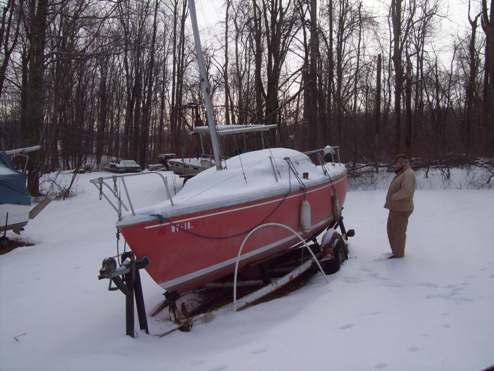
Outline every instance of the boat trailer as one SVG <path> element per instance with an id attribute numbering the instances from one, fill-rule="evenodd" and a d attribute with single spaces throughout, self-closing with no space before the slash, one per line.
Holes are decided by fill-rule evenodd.
<path id="1" fill-rule="evenodd" d="M 194 323 L 211 319 L 217 313 L 233 307 L 234 312 L 259 302 L 280 296 L 286 291 L 292 291 L 291 285 L 301 281 L 319 271 L 327 281 L 327 274 L 335 273 L 348 257 L 348 238 L 356 235 L 353 229 L 347 231 L 343 223 L 343 218 L 340 213 L 340 217 L 324 234 L 320 244 L 315 237 L 307 240 L 286 225 L 275 223 L 266 223 L 249 232 L 244 239 L 238 251 L 234 273 L 228 276 L 187 293 L 181 294 L 171 291 L 166 291 L 164 301 L 151 311 L 150 316 L 155 317 L 165 309 L 169 308 L 169 315 L 173 325 L 166 330 L 153 335 L 160 337 L 167 335 L 177 330 L 188 332 L 192 329 Z M 108 291 L 120 291 L 125 295 L 126 335 L 136 337 L 134 317 L 135 317 L 134 302 L 135 302 L 140 329 L 149 335 L 149 331 L 140 276 L 139 272 L 149 264 L 149 257 L 137 258 L 131 250 L 118 255 L 104 259 L 98 276 L 100 280 L 109 279 Z M 240 270 L 239 263 L 243 247 L 250 237 L 259 230 L 267 226 L 272 227 L 276 226 L 288 230 L 300 240 L 288 251 L 250 264 Z M 184 300 L 187 295 L 197 295 L 202 303 L 194 306 Z"/>

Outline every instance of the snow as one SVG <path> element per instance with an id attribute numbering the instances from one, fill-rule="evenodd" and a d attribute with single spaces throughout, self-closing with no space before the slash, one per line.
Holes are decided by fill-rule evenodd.
<path id="1" fill-rule="evenodd" d="M 216 370 L 480 370 L 494 365 L 493 339 L 494 335 L 494 230 L 493 190 L 419 189 L 415 196 L 415 211 L 410 220 L 406 256 L 403 260 L 387 260 L 388 247 L 385 228 L 387 214 L 383 206 L 385 195 L 384 184 L 377 185 L 377 190 L 350 191 L 347 197 L 344 213 L 347 226 L 357 229 L 350 246 L 351 256 L 339 272 L 329 277 L 329 283 L 316 274 L 307 285 L 284 297 L 237 312 L 227 311 L 218 315 L 210 322 L 195 326 L 190 333 L 176 332 L 163 338 L 141 334 L 135 340 L 124 335 L 124 297 L 120 292 L 107 292 L 107 282 L 96 280 L 102 258 L 115 254 L 115 212 L 103 201 L 99 201 L 97 191 L 87 181 L 102 174 L 81 174 L 74 189 L 77 195 L 64 201 L 53 201 L 38 217 L 29 223 L 23 236 L 37 245 L 16 249 L 0 258 L 0 370 L 11 370 Z M 143 193 L 142 205 L 163 200 L 163 191 L 152 191 L 149 177 L 134 177 L 128 187 Z M 162 290 L 144 273 L 143 278 L 144 293 L 148 312 L 162 299 Z M 150 319 L 151 329 L 160 326 Z"/>
<path id="2" fill-rule="evenodd" d="M 205 158 L 181 158 L 177 159 L 174 159 L 168 160 L 169 163 L 173 163 L 180 164 L 190 165 L 198 167 L 201 167 L 201 161 L 204 161 Z"/>
<path id="3" fill-rule="evenodd" d="M 494 182 L 487 182 L 491 174 L 480 167 L 471 166 L 473 167 L 453 168 L 449 169 L 431 168 L 428 173 L 425 169 L 416 171 L 417 179 L 417 188 L 424 190 L 451 189 L 461 190 L 462 189 L 487 189 L 494 188 Z M 385 190 L 395 175 L 392 171 L 387 172 L 382 171 L 378 173 L 368 173 L 361 177 L 355 179 L 351 179 L 349 183 L 353 190 Z"/>

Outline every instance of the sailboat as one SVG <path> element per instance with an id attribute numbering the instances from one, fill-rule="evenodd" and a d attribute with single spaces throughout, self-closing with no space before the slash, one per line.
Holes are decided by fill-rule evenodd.
<path id="1" fill-rule="evenodd" d="M 247 242 L 239 259 L 242 266 L 292 248 L 300 242 L 293 233 L 273 225 L 282 224 L 294 230 L 305 239 L 310 240 L 336 222 L 344 202 L 347 188 L 347 179 L 345 167 L 337 163 L 315 165 L 306 154 L 282 147 L 267 150 L 254 151 L 231 158 L 226 161 L 228 167 L 222 170 L 210 168 L 191 178 L 172 199 L 125 216 L 117 223 L 117 227 L 137 257 L 149 257 L 149 264 L 146 268 L 152 278 L 166 290 L 184 292 L 200 286 L 233 272 L 241 243 L 248 233 L 263 224 L 273 224 L 259 231 Z"/>
<path id="2" fill-rule="evenodd" d="M 334 161 L 335 149 L 328 146 L 316 152 L 320 154 L 318 164 L 313 163 L 307 154 L 288 148 L 273 148 L 245 153 L 222 161 L 217 130 L 213 117 L 208 82 L 197 24 L 194 0 L 188 0 L 201 79 L 201 85 L 207 111 L 209 132 L 213 150 L 215 167 L 210 168 L 191 178 L 173 198 L 151 207 L 136 210 L 120 218 L 117 224 L 118 229 L 137 258 L 147 257 L 149 262 L 146 269 L 152 278 L 168 292 L 182 293 L 233 273 L 238 262 L 240 267 L 274 256 L 300 245 L 297 235 L 306 240 L 313 239 L 324 230 L 338 222 L 347 191 L 347 173 L 344 165 Z"/>

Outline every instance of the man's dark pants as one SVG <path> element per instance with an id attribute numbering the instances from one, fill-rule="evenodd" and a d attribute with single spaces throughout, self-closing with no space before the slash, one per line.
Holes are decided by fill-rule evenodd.
<path id="1" fill-rule="evenodd" d="M 406 233 L 409 218 L 412 212 L 410 211 L 389 211 L 387 223 L 387 233 L 393 256 L 396 257 L 403 257 L 405 253 Z"/>

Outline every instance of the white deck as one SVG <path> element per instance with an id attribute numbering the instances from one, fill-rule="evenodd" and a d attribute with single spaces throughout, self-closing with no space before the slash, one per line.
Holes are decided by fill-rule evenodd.
<path id="1" fill-rule="evenodd" d="M 173 199 L 175 206 L 168 201 L 141 210 L 137 210 L 136 215 L 125 216 L 117 225 L 121 226 L 139 223 L 155 219 L 157 213 L 165 218 L 215 208 L 228 206 L 283 194 L 289 191 L 295 191 L 301 188 L 293 173 L 288 171 L 288 165 L 284 158 L 290 158 L 301 179 L 304 172 L 309 176 L 303 180 L 306 187 L 313 187 L 330 181 L 329 177 L 325 175 L 321 166 L 316 166 L 305 154 L 291 149 L 279 148 L 255 151 L 239 155 L 226 160 L 226 169 L 219 171 L 214 168 L 208 169 L 189 180 Z M 327 164 L 326 169 L 331 179 L 338 177 L 346 172 L 344 165 L 340 164 Z M 270 156 L 273 160 L 273 166 L 270 159 Z"/>

